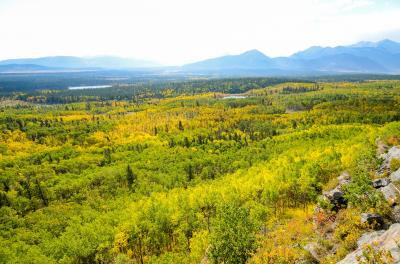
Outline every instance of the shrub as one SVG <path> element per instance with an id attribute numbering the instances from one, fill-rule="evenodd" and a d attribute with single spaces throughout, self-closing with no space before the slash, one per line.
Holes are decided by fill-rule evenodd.
<path id="1" fill-rule="evenodd" d="M 400 167 L 400 160 L 398 159 L 392 159 L 390 163 L 390 168 L 392 172 L 398 170 Z"/>
<path id="2" fill-rule="evenodd" d="M 372 245 L 365 245 L 363 248 L 362 255 L 357 257 L 357 259 L 358 263 L 363 264 L 375 263 L 378 264 L 387 264 L 394 263 L 394 259 L 393 258 L 390 251 L 384 249 L 380 249 L 378 244 L 374 244 Z"/>
<path id="3" fill-rule="evenodd" d="M 391 136 L 387 139 L 387 143 L 390 145 L 400 145 L 400 138 L 396 136 Z"/>
<path id="4" fill-rule="evenodd" d="M 246 260 L 253 254 L 257 247 L 255 234 L 256 230 L 249 218 L 249 210 L 230 204 L 219 207 L 217 218 L 214 224 L 214 229 L 211 235 L 211 239 L 210 258 L 213 263 L 226 263 L 228 264 L 233 263 L 246 263 Z"/>

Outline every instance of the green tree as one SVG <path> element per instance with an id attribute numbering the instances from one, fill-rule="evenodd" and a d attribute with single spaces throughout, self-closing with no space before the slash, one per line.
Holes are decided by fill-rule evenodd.
<path id="1" fill-rule="evenodd" d="M 191 164 L 189 164 L 187 168 L 187 177 L 188 181 L 190 181 L 194 179 L 194 177 L 193 168 Z"/>
<path id="2" fill-rule="evenodd" d="M 186 137 L 184 137 L 184 145 L 187 149 L 188 148 L 190 147 L 190 143 L 188 138 Z"/>
<path id="3" fill-rule="evenodd" d="M 131 165 L 127 165 L 126 173 L 127 177 L 128 186 L 131 190 L 133 184 L 135 183 L 137 177 L 136 176 L 133 172 L 130 166 Z"/>
<path id="4" fill-rule="evenodd" d="M 214 229 L 211 234 L 211 246 L 209 254 L 210 258 L 213 263 L 246 263 L 246 260 L 253 254 L 257 247 L 257 244 L 255 235 L 256 229 L 249 217 L 249 211 L 246 209 L 233 204 L 229 204 L 220 207 L 217 214 L 214 225 Z"/>
<path id="5" fill-rule="evenodd" d="M 184 128 L 181 120 L 180 122 L 179 120 L 178 125 L 178 129 L 182 131 L 184 130 Z"/>
<path id="6" fill-rule="evenodd" d="M 112 160 L 111 151 L 109 148 L 105 148 L 107 149 L 104 149 L 103 154 L 103 159 L 101 163 L 102 163 L 101 165 L 103 166 L 111 163 Z"/>

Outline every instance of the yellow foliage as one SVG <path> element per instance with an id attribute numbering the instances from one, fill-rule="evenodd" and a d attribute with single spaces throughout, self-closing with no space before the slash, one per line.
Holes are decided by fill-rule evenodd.
<path id="1" fill-rule="evenodd" d="M 261 239 L 263 241 L 260 249 L 248 263 L 294 263 L 306 260 L 306 252 L 303 248 L 304 245 L 314 237 L 313 225 L 309 215 L 305 211 L 299 210 L 289 210 L 286 216 L 290 219 L 283 223 L 281 219 L 272 226 L 272 230 L 268 231 Z M 267 226 L 271 226 L 270 222 Z"/>

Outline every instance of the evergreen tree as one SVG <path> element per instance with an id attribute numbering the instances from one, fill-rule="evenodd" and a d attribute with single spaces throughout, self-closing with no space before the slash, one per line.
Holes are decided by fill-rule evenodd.
<path id="1" fill-rule="evenodd" d="M 190 163 L 187 169 L 187 175 L 188 181 L 190 181 L 194 179 L 193 170 L 192 166 Z"/>
<path id="2" fill-rule="evenodd" d="M 127 177 L 128 186 L 131 190 L 133 184 L 134 184 L 136 180 L 136 176 L 133 172 L 130 166 L 131 165 L 127 165 L 126 173 Z"/>
<path id="3" fill-rule="evenodd" d="M 181 121 L 179 121 L 178 125 L 178 129 L 182 131 L 184 130 L 184 129 L 183 125 Z"/>

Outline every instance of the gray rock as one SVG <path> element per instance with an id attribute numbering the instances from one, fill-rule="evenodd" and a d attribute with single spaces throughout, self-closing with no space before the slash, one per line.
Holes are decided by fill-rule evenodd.
<path id="1" fill-rule="evenodd" d="M 349 173 L 350 172 L 345 171 L 337 178 L 340 186 L 342 186 L 350 183 L 351 181 L 351 177 Z"/>
<path id="2" fill-rule="evenodd" d="M 363 245 L 370 244 L 374 245 L 381 250 L 390 251 L 393 258 L 393 263 L 400 263 L 400 248 L 397 243 L 400 243 L 400 224 L 397 223 L 390 226 L 390 228 L 380 235 L 375 237 L 368 241 L 365 241 L 361 247 L 359 247 L 354 251 L 349 254 L 342 260 L 337 264 L 350 264 L 354 263 L 354 264 L 358 263 L 357 258 L 362 256 L 363 250 Z"/>
<path id="3" fill-rule="evenodd" d="M 400 169 L 396 170 L 398 171 L 393 172 L 390 176 L 391 181 L 396 182 L 396 181 L 400 181 Z"/>
<path id="4" fill-rule="evenodd" d="M 340 187 L 336 187 L 335 189 L 325 192 L 323 194 L 330 202 L 330 203 L 334 205 L 335 208 L 334 209 L 336 210 L 347 205 L 347 201 L 344 197 L 344 194 Z"/>
<path id="5" fill-rule="evenodd" d="M 329 191 L 323 192 L 323 196 L 327 199 L 328 199 L 331 204 L 335 206 L 334 207 L 333 209 L 337 211 L 337 210 L 346 206 L 347 206 L 347 201 L 344 197 L 344 193 L 342 189 L 343 187 L 351 182 L 351 178 L 350 174 L 346 171 L 345 171 L 341 173 L 341 175 L 337 178 L 338 180 L 338 185 L 333 189 Z"/>
<path id="6" fill-rule="evenodd" d="M 388 152 L 385 154 L 384 155 L 386 156 L 383 158 L 389 162 L 393 159 L 400 159 L 400 148 L 396 146 L 395 146 L 391 148 L 390 148 Z"/>
<path id="7" fill-rule="evenodd" d="M 392 205 L 398 203 L 399 199 L 400 191 L 393 183 L 390 183 L 390 184 L 384 187 L 379 189 L 383 194 L 385 199 Z"/>
<path id="8" fill-rule="evenodd" d="M 304 250 L 305 250 L 310 253 L 310 254 L 318 264 L 324 256 L 325 251 L 324 253 L 323 251 L 318 243 L 313 242 L 304 246 Z"/>
<path id="9" fill-rule="evenodd" d="M 390 169 L 390 163 L 392 160 L 393 159 L 400 159 L 400 148 L 397 147 L 397 146 L 393 146 L 395 147 L 390 148 L 388 152 L 384 154 L 380 155 L 380 159 L 381 157 L 383 160 L 382 164 L 378 170 L 378 174 L 382 174 L 386 171 L 389 171 Z"/>
<path id="10" fill-rule="evenodd" d="M 360 247 L 377 238 L 382 235 L 385 231 L 386 230 L 377 230 L 379 231 L 368 232 L 370 233 L 365 233 L 359 238 L 357 242 L 357 246 Z"/>
<path id="11" fill-rule="evenodd" d="M 325 196 L 331 201 L 335 201 L 341 199 L 343 196 L 343 192 L 339 188 L 335 188 L 335 189 L 325 192 L 324 193 Z"/>
<path id="12" fill-rule="evenodd" d="M 400 223 L 400 206 L 398 205 L 396 206 L 394 206 L 392 211 L 393 217 L 394 222 L 399 223 Z"/>
<path id="13" fill-rule="evenodd" d="M 367 223 L 371 225 L 375 225 L 376 227 L 380 227 L 384 224 L 384 220 L 382 216 L 378 214 L 370 213 L 362 213 L 361 216 L 361 223 L 363 224 Z"/>
<path id="14" fill-rule="evenodd" d="M 377 151 L 378 155 L 384 154 L 388 149 L 388 147 L 382 140 L 378 139 L 377 139 L 375 143 L 376 143 L 377 147 Z"/>
<path id="15" fill-rule="evenodd" d="M 384 187 L 390 184 L 391 180 L 388 178 L 383 178 L 379 179 L 373 180 L 372 184 L 374 188 L 378 189 L 379 188 Z"/>

